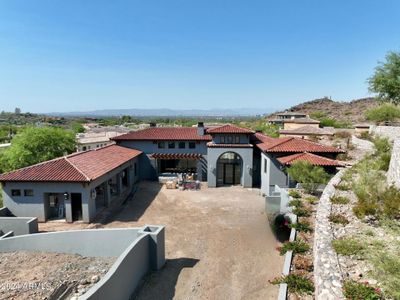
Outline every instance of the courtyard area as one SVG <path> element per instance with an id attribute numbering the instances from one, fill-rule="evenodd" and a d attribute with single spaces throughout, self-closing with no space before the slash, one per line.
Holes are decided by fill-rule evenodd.
<path id="1" fill-rule="evenodd" d="M 83 228 L 97 228 L 136 227 L 148 224 L 166 225 L 166 265 L 161 271 L 148 276 L 136 296 L 137 299 L 156 299 L 161 297 L 165 299 L 276 299 L 278 294 L 278 286 L 270 285 L 268 280 L 280 275 L 283 264 L 283 258 L 276 249 L 277 243 L 268 225 L 264 211 L 264 198 L 259 195 L 258 190 L 246 189 L 239 187 L 203 188 L 199 191 L 189 191 L 169 190 L 155 182 L 141 182 L 133 198 L 111 215 L 93 224 L 75 223 L 71 224 L 58 222 L 41 223 L 38 228 L 42 231 L 67 230 Z"/>

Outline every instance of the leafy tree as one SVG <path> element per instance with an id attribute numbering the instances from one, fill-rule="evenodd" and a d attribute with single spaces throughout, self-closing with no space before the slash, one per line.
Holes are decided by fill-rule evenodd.
<path id="1" fill-rule="evenodd" d="M 85 132 L 85 129 L 80 122 L 74 121 L 76 122 L 72 122 L 70 126 L 71 126 L 71 128 L 74 132 L 75 133 L 81 133 Z"/>
<path id="2" fill-rule="evenodd" d="M 375 68 L 375 72 L 373 76 L 368 79 L 369 86 L 369 90 L 378 94 L 382 101 L 390 102 L 396 104 L 400 104 L 400 52 L 389 52 L 386 56 L 386 62 L 379 62 L 378 66 Z"/>
<path id="3" fill-rule="evenodd" d="M 0 161 L 0 172 L 8 171 L 24 167 L 62 156 L 68 153 L 72 153 L 75 149 L 76 145 L 74 133 L 71 131 L 53 127 L 44 127 L 42 128 L 28 127 L 14 137 L 12 141 L 12 145 L 1 154 Z"/>
<path id="4" fill-rule="evenodd" d="M 291 179 L 295 180 L 297 182 L 301 183 L 306 192 L 311 194 L 315 194 L 319 185 L 324 184 L 329 180 L 329 176 L 322 167 L 314 166 L 310 163 L 305 161 L 299 161 L 292 164 L 287 170 L 289 175 Z"/>
<path id="5" fill-rule="evenodd" d="M 368 120 L 373 121 L 377 123 L 388 121 L 393 121 L 398 118 L 400 118 L 400 108 L 396 105 L 389 103 L 384 103 L 377 107 L 370 109 L 366 111 L 365 116 Z"/>

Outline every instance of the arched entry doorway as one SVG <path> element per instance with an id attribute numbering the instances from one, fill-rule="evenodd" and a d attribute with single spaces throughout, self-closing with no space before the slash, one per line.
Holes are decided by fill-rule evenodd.
<path id="1" fill-rule="evenodd" d="M 242 159 L 237 153 L 233 152 L 225 152 L 218 158 L 217 165 L 217 186 L 230 185 L 237 185 L 241 184 L 242 170 Z"/>

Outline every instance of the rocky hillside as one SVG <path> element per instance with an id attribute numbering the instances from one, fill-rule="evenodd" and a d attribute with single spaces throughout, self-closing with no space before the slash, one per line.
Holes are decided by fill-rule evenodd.
<path id="1" fill-rule="evenodd" d="M 366 122 L 364 112 L 369 109 L 378 105 L 378 102 L 373 98 L 367 98 L 359 99 L 348 102 L 344 102 L 334 101 L 328 98 L 322 98 L 308 101 L 292 107 L 287 110 L 289 111 L 305 113 L 311 116 L 320 116 L 320 117 L 324 116 L 335 119 L 341 121 L 355 123 Z"/>

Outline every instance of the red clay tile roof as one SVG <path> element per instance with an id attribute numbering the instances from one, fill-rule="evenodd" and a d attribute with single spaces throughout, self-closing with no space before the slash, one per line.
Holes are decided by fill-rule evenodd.
<path id="1" fill-rule="evenodd" d="M 133 131 L 129 133 L 121 135 L 112 139 L 116 141 L 131 140 L 154 140 L 158 141 L 163 140 L 180 140 L 203 141 L 211 141 L 211 136 L 206 134 L 202 136 L 197 133 L 197 127 L 151 127 L 141 130 L 137 131 Z"/>
<path id="2" fill-rule="evenodd" d="M 202 156 L 201 154 L 191 153 L 155 153 L 151 154 L 151 157 L 155 159 L 192 159 L 197 160 L 202 158 Z"/>
<path id="3" fill-rule="evenodd" d="M 207 130 L 207 133 L 211 134 L 218 133 L 227 133 L 227 134 L 231 133 L 235 133 L 250 134 L 254 133 L 254 131 L 244 128 L 239 127 L 234 125 L 229 124 L 225 124 L 227 125 L 220 126 L 210 129 Z"/>
<path id="4" fill-rule="evenodd" d="M 318 143 L 303 139 L 293 137 L 277 138 L 272 138 L 265 135 L 261 133 L 256 133 L 254 136 L 256 146 L 261 150 L 265 152 L 300 152 L 323 153 L 344 153 L 345 151 L 341 149 L 329 146 L 326 146 Z"/>
<path id="5" fill-rule="evenodd" d="M 254 146 L 251 144 L 218 144 L 210 142 L 206 144 L 208 145 L 207 146 L 211 148 L 251 148 Z"/>
<path id="6" fill-rule="evenodd" d="M 277 159 L 281 164 L 286 165 L 290 165 L 298 161 L 306 161 L 312 164 L 312 165 L 323 166 L 334 166 L 336 167 L 343 166 L 343 164 L 336 160 L 331 159 L 317 155 L 311 153 L 303 152 L 304 153 L 299 153 L 287 156 L 281 157 Z"/>
<path id="7" fill-rule="evenodd" d="M 66 156 L 37 164 L 0 175 L 0 181 L 25 181 L 32 182 L 36 181 L 43 182 L 89 182 L 94 180 L 134 158 L 143 152 L 115 145 L 108 146 L 84 152 L 76 153 Z"/>

